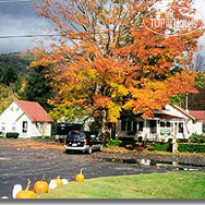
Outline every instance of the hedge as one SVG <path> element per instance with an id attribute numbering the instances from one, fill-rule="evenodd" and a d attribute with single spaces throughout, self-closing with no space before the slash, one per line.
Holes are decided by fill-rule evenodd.
<path id="1" fill-rule="evenodd" d="M 19 134 L 20 133 L 12 132 L 7 132 L 6 134 L 6 138 L 18 138 Z"/>
<path id="2" fill-rule="evenodd" d="M 152 144 L 153 147 L 154 145 L 154 150 L 159 151 L 171 151 L 171 144 L 167 143 L 163 143 L 165 144 Z"/>
<path id="3" fill-rule="evenodd" d="M 178 150 L 180 151 L 178 152 L 187 152 L 194 153 L 192 152 L 201 153 L 205 153 L 205 144 L 200 144 L 202 145 L 196 144 L 179 144 Z"/>
<path id="4" fill-rule="evenodd" d="M 178 144 L 178 148 L 179 152 L 183 152 L 194 153 L 192 152 L 199 153 L 205 153 L 205 144 L 200 144 L 202 145 L 196 144 Z M 154 148 L 153 150 L 159 151 L 163 151 L 170 152 L 172 151 L 172 144 L 166 143 L 162 144 L 153 144 L 151 145 L 155 147 Z"/>
<path id="5" fill-rule="evenodd" d="M 113 140 L 110 140 L 108 144 L 110 145 L 108 146 L 119 146 L 123 143 L 122 142 L 121 140 L 117 140 L 111 139 Z"/>

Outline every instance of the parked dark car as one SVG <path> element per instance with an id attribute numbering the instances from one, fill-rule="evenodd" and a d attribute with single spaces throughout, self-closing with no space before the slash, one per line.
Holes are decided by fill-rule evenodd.
<path id="1" fill-rule="evenodd" d="M 94 132 L 89 132 L 81 131 L 75 130 L 77 131 L 70 131 L 67 136 L 66 141 L 65 148 L 66 152 L 75 151 L 82 151 L 83 153 L 87 153 L 90 154 L 94 151 L 103 149 L 102 148 L 102 141 L 100 138 L 98 133 Z"/>

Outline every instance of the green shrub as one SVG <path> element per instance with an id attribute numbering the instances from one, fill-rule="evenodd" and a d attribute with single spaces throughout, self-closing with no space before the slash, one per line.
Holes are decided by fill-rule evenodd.
<path id="1" fill-rule="evenodd" d="M 122 142 L 121 140 L 117 140 L 113 139 L 111 140 L 110 140 L 108 144 L 110 145 L 108 146 L 120 146 Z"/>
<path id="2" fill-rule="evenodd" d="M 205 153 L 205 144 L 200 144 L 202 145 L 196 144 L 179 144 L 178 148 L 179 152 L 185 152 L 194 153 L 192 152 L 199 153 Z"/>
<path id="3" fill-rule="evenodd" d="M 52 139 L 56 139 L 56 135 L 52 134 L 50 138 Z"/>
<path id="4" fill-rule="evenodd" d="M 171 146 L 173 146 L 169 143 L 163 143 L 165 144 L 160 143 L 158 144 L 152 144 L 153 147 L 154 145 L 154 150 L 159 151 L 166 151 L 164 152 L 168 151 L 171 151 Z"/>
<path id="5" fill-rule="evenodd" d="M 178 144 L 178 151 L 180 152 L 197 153 L 205 153 L 205 144 Z M 154 149 L 152 150 L 159 151 L 172 152 L 172 144 L 167 143 L 163 144 L 159 144 L 161 143 L 157 144 L 152 144 L 152 146 L 154 146 Z"/>
<path id="6" fill-rule="evenodd" d="M 205 135 L 201 134 L 202 135 L 199 135 L 195 133 L 193 134 L 189 137 L 189 142 L 192 143 L 205 143 Z"/>
<path id="7" fill-rule="evenodd" d="M 19 134 L 20 133 L 12 132 L 7 132 L 6 134 L 6 138 L 18 138 Z"/>

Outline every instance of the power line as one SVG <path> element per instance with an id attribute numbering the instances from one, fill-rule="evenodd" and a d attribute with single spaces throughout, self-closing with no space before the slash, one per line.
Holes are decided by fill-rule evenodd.
<path id="1" fill-rule="evenodd" d="M 55 34 L 39 34 L 35 35 L 10 35 L 0 36 L 0 39 L 18 38 L 31 38 L 46 37 L 62 37 L 62 36 L 66 37 L 66 36 L 71 38 L 72 39 L 81 39 L 83 38 L 79 37 L 80 34 L 69 34 L 65 35 Z M 103 35 L 107 35 L 104 33 L 89 33 L 87 34 Z M 74 36 L 75 35 L 76 35 L 76 37 L 72 37 L 72 38 L 68 35 Z M 205 35 L 201 35 L 203 36 L 199 36 L 201 37 L 205 36 Z M 155 38 L 155 36 L 151 37 L 154 38 Z"/>
<path id="2" fill-rule="evenodd" d="M 59 34 L 39 34 L 23 35 L 8 35 L 0 36 L 0 39 L 13 38 L 29 38 L 44 37 L 67 37 L 73 39 L 81 39 L 83 38 L 79 36 L 81 35 L 85 35 L 84 36 L 92 34 L 95 35 L 107 35 L 106 31 L 105 33 L 96 33 L 88 32 L 90 33 L 80 34 L 75 33 Z M 77 37 L 74 37 L 75 36 Z"/>
<path id="3" fill-rule="evenodd" d="M 25 2 L 32 2 L 36 0 L 3 0 L 1 1 L 0 2 L 1 3 L 12 3 Z"/>
<path id="4" fill-rule="evenodd" d="M 53 34 L 40 34 L 38 35 L 12 35 L 0 36 L 0 39 L 11 38 L 29 38 L 44 37 L 60 37 L 63 35 L 59 35 L 55 34 L 57 35 Z"/>

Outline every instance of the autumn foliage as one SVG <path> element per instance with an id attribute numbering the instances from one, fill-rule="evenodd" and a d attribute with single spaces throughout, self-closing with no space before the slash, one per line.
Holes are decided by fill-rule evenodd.
<path id="1" fill-rule="evenodd" d="M 142 110 L 144 118 L 152 117 L 155 109 L 160 110 L 168 103 L 170 98 L 180 93 L 191 93 L 196 92 L 193 86 L 195 73 L 189 70 L 190 63 L 192 62 L 193 53 L 198 49 L 198 39 L 205 32 L 201 29 L 189 34 L 177 36 L 169 36 L 157 35 L 145 27 L 143 23 L 143 17 L 152 10 L 155 15 L 155 5 L 161 1 L 153 0 L 145 1 L 127 0 L 68 0 L 62 1 L 42 0 L 42 3 L 36 5 L 38 15 L 46 18 L 51 21 L 60 37 L 53 39 L 54 43 L 50 45 L 51 49 L 40 46 L 34 50 L 36 60 L 32 62 L 32 66 L 42 65 L 47 67 L 51 67 L 53 71 L 51 75 L 56 81 L 53 85 L 58 94 L 55 98 L 51 99 L 50 103 L 56 107 L 53 111 L 53 116 L 59 118 L 77 109 L 85 111 L 87 115 L 93 116 L 101 122 L 103 133 L 107 122 L 116 122 L 120 115 L 122 109 L 131 110 L 135 113 Z M 170 5 L 175 6 L 191 8 L 192 4 L 192 0 L 181 0 L 171 2 Z M 178 13 L 179 18 L 190 18 L 179 10 Z M 179 33 L 187 33 L 186 28 Z M 146 23 L 150 24 L 150 19 L 146 19 Z"/>

